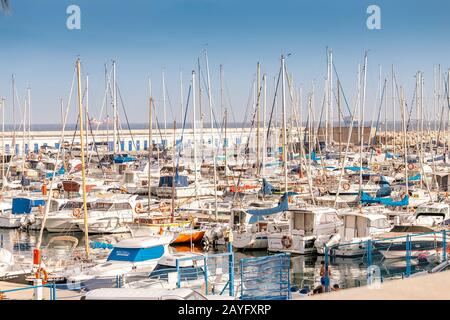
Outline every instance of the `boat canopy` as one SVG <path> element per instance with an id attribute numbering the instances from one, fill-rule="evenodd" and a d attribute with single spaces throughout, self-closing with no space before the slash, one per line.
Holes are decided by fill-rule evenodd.
<path id="1" fill-rule="evenodd" d="M 44 206 L 45 206 L 45 200 L 41 199 L 20 198 L 13 198 L 12 203 L 12 213 L 15 214 L 27 214 L 31 213 L 33 207 Z"/>
<path id="2" fill-rule="evenodd" d="M 271 195 L 272 193 L 272 191 L 278 191 L 280 190 L 276 188 L 272 185 L 264 178 L 263 177 L 262 193 L 265 195 Z"/>
<path id="3" fill-rule="evenodd" d="M 124 154 L 120 155 L 116 155 L 114 158 L 114 163 L 123 163 L 135 161 L 138 160 L 134 157 L 132 157 L 127 154 Z"/>
<path id="4" fill-rule="evenodd" d="M 188 185 L 188 178 L 189 177 L 185 176 L 176 175 L 175 178 L 171 176 L 164 176 L 160 177 L 159 182 L 159 187 L 172 187 L 173 181 L 175 181 L 174 187 L 187 187 Z"/>
<path id="5" fill-rule="evenodd" d="M 416 175 L 412 177 L 409 177 L 408 180 L 411 181 L 420 181 L 421 177 L 421 175 L 419 174 Z"/>
<path id="6" fill-rule="evenodd" d="M 297 193 L 293 192 L 287 192 L 282 196 L 277 207 L 265 209 L 257 210 L 250 210 L 246 211 L 253 216 L 250 218 L 249 223 L 255 223 L 260 220 L 263 220 L 262 217 L 282 212 L 288 210 L 288 197 L 290 196 L 297 195 Z"/>
<path id="7" fill-rule="evenodd" d="M 56 172 L 55 171 L 55 176 L 59 176 L 64 174 L 65 172 L 64 166 L 60 166 L 62 167 Z M 47 180 L 48 178 L 52 178 L 53 176 L 53 172 L 47 172 L 46 175 Z"/>
<path id="8" fill-rule="evenodd" d="M 362 170 L 363 171 L 368 171 L 371 169 L 367 167 L 348 166 L 343 169 L 357 172 Z"/>
<path id="9" fill-rule="evenodd" d="M 397 206 L 395 207 L 407 206 L 409 203 L 409 196 L 407 195 L 400 201 L 395 201 L 391 198 L 384 198 L 372 197 L 368 194 L 364 192 L 362 192 L 360 201 L 364 204 L 364 203 L 368 204 L 375 203 L 383 204 L 387 206 Z"/>
<path id="10" fill-rule="evenodd" d="M 159 259 L 165 253 L 164 245 L 161 244 L 156 246 L 145 248 L 127 248 L 115 247 L 106 260 L 111 261 L 121 261 L 138 262 L 145 261 L 153 259 Z"/>

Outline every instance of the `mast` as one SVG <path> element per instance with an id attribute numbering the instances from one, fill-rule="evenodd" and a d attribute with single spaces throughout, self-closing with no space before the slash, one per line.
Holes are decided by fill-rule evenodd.
<path id="1" fill-rule="evenodd" d="M 167 134 L 167 126 L 166 109 L 166 95 L 165 78 L 165 73 L 163 68 L 162 75 L 162 81 L 163 99 L 163 106 L 164 128 L 165 138 L 168 139 L 166 138 Z"/>
<path id="2" fill-rule="evenodd" d="M 261 89 L 260 64 L 258 61 L 257 66 L 257 88 L 256 92 L 257 96 L 256 105 L 256 121 L 257 125 L 256 136 L 256 174 L 259 175 L 260 173 L 260 120 L 260 101 Z"/>
<path id="3" fill-rule="evenodd" d="M 332 145 L 334 136 L 333 135 L 333 129 L 334 125 L 333 120 L 334 109 L 333 100 L 334 102 L 333 95 L 333 74 L 332 70 L 333 60 L 333 54 L 331 49 L 329 49 L 329 79 L 328 83 L 329 87 L 328 89 L 329 97 L 328 95 L 329 101 L 329 115 L 330 113 L 329 120 L 329 127 L 330 125 L 329 133 L 330 137 L 328 142 Z"/>
<path id="4" fill-rule="evenodd" d="M 208 94 L 208 100 L 210 112 L 211 132 L 212 155 L 213 162 L 214 184 L 215 207 L 215 217 L 217 222 L 218 216 L 218 207 L 217 184 L 217 177 L 216 158 L 214 138 L 214 129 L 213 112 L 212 105 L 211 86 L 210 79 L 209 66 L 207 52 L 205 49 L 205 55 L 207 72 Z"/>
<path id="5" fill-rule="evenodd" d="M 195 89 L 195 85 L 196 81 L 195 76 L 195 72 L 193 69 L 192 74 L 192 80 L 191 78 L 192 85 L 191 83 L 193 95 L 192 96 L 192 102 L 193 108 L 192 106 L 193 112 L 192 116 L 193 118 L 193 123 L 192 121 L 193 129 L 193 150 L 194 162 L 195 182 L 196 187 L 198 183 L 198 173 L 197 152 L 197 147 L 196 126 L 196 110 Z"/>
<path id="6" fill-rule="evenodd" d="M 361 138 L 360 145 L 360 197 L 362 193 L 363 179 L 362 180 L 363 173 L 363 156 L 362 158 L 364 143 L 364 128 L 365 130 L 364 123 L 365 102 L 366 98 L 366 89 L 367 69 L 367 51 L 365 54 L 365 58 L 363 72 L 363 91 L 361 107 L 361 135 L 360 140 Z"/>
<path id="7" fill-rule="evenodd" d="M 114 60 L 113 62 L 113 142 L 114 146 L 113 149 L 114 155 L 116 155 L 118 151 L 117 140 L 118 121 L 117 112 L 117 98 L 116 77 L 116 64 Z"/>
<path id="8" fill-rule="evenodd" d="M 153 102 L 151 88 L 151 81 L 149 78 L 149 128 L 148 135 L 149 139 L 148 148 L 148 183 L 147 181 L 148 187 L 148 210 L 150 213 L 150 208 L 151 200 L 150 202 L 151 194 L 151 166 L 153 149 L 152 136 L 152 104 Z"/>
<path id="9" fill-rule="evenodd" d="M 285 191 L 287 194 L 288 190 L 288 182 L 287 161 L 286 136 L 286 105 L 285 98 L 285 59 L 284 55 L 281 56 L 281 60 L 282 76 L 281 74 L 282 80 L 282 112 L 283 126 L 282 130 L 283 130 L 282 134 L 283 152 L 284 173 Z"/>
<path id="10" fill-rule="evenodd" d="M 30 153 L 31 147 L 31 125 L 31 89 L 28 85 L 27 92 L 28 110 L 28 135 L 27 139 L 28 147 L 28 153 Z"/>
<path id="11" fill-rule="evenodd" d="M 89 76 L 87 73 L 86 78 L 86 104 L 85 108 L 86 116 L 86 150 L 88 154 L 87 154 L 89 157 L 89 151 L 90 153 L 89 146 L 89 130 L 90 126 L 89 115 Z"/>
<path id="12" fill-rule="evenodd" d="M 16 129 L 15 110 L 15 99 L 16 95 L 15 88 L 15 78 L 13 73 L 12 78 L 12 96 L 13 94 L 12 101 L 12 109 L 13 125 L 13 136 L 12 143 L 13 155 L 15 155 L 16 151 L 15 147 L 16 141 Z"/>
<path id="13" fill-rule="evenodd" d="M 201 79 L 200 58 L 198 56 L 198 101 L 199 105 L 200 121 L 200 131 L 201 151 L 201 156 L 202 162 L 204 159 L 204 146 L 203 127 L 203 117 L 201 100 L 202 100 L 201 80 Z"/>
<path id="14" fill-rule="evenodd" d="M 180 70 L 180 105 L 181 111 L 180 115 L 181 119 L 180 120 L 180 124 L 183 124 L 183 117 L 184 113 L 183 108 L 183 77 L 182 70 Z"/>
<path id="15" fill-rule="evenodd" d="M 392 102 L 393 122 L 393 140 L 392 138 L 393 144 L 393 156 L 395 159 L 396 145 L 396 139 L 395 130 L 396 126 L 395 117 L 395 104 L 396 96 L 394 80 L 394 67 L 392 64 L 391 77 L 391 81 L 392 89 L 391 87 L 392 93 Z"/>
<path id="16" fill-rule="evenodd" d="M 176 171 L 175 167 L 176 147 L 176 122 L 174 119 L 173 126 L 173 156 L 172 160 L 173 164 L 172 169 L 172 195 L 171 216 L 170 220 L 172 224 L 174 221 L 175 200 L 175 183 Z"/>
<path id="17" fill-rule="evenodd" d="M 263 76 L 263 136 L 262 134 L 263 140 L 262 161 L 262 173 L 260 174 L 264 175 L 265 173 L 266 158 L 267 148 L 267 141 L 265 131 L 266 133 L 266 115 L 267 95 L 267 78 L 265 73 Z"/>
<path id="18" fill-rule="evenodd" d="M 406 191 L 406 195 L 409 195 L 409 188 L 408 183 L 409 185 L 408 170 L 408 152 L 407 148 L 406 121 L 406 108 L 404 96 L 403 88 L 401 88 L 401 98 L 403 118 L 403 132 L 404 140 L 403 138 L 404 148 L 404 158 L 405 173 Z M 408 208 L 407 206 L 407 211 L 409 211 Z"/>
<path id="19" fill-rule="evenodd" d="M 85 240 L 85 244 L 86 258 L 89 258 L 89 248 L 88 225 L 88 218 L 86 192 L 86 174 L 84 149 L 83 124 L 83 112 L 82 103 L 81 84 L 80 61 L 78 58 L 76 63 L 77 69 L 78 93 L 78 102 L 80 129 L 81 158 L 82 170 L 82 180 L 83 200 L 84 218 Z"/>

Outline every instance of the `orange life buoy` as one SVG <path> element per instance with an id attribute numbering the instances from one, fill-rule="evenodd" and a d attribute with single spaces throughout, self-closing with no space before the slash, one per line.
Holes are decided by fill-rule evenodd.
<path id="1" fill-rule="evenodd" d="M 135 207 L 135 212 L 138 213 L 142 213 L 143 211 L 143 204 L 141 203 L 137 203 Z"/>
<path id="2" fill-rule="evenodd" d="M 315 183 L 317 184 L 321 184 L 322 181 L 320 177 L 318 177 L 315 179 Z"/>
<path id="3" fill-rule="evenodd" d="M 81 209 L 79 208 L 75 208 L 73 211 L 73 216 L 76 218 L 80 218 L 81 216 Z"/>
<path id="4" fill-rule="evenodd" d="M 414 164 L 410 163 L 408 165 L 408 169 L 411 170 L 413 170 L 415 168 Z"/>
<path id="5" fill-rule="evenodd" d="M 281 240 L 281 242 L 284 248 L 288 249 L 289 248 L 292 246 L 292 240 L 289 236 L 285 235 L 284 235 Z"/>
<path id="6" fill-rule="evenodd" d="M 45 268 L 39 267 L 35 273 L 36 279 L 41 279 L 42 276 L 42 284 L 45 285 L 48 281 L 48 274 L 46 270 L 44 269 Z"/>
<path id="7" fill-rule="evenodd" d="M 348 183 L 344 183 L 343 185 L 343 189 L 346 191 L 348 191 L 350 188 L 350 184 Z"/>

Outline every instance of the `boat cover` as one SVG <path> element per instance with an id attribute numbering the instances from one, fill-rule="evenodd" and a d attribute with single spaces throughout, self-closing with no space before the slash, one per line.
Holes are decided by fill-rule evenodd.
<path id="1" fill-rule="evenodd" d="M 265 209 L 255 210 L 249 210 L 246 212 L 253 216 L 249 220 L 250 223 L 254 223 L 262 219 L 259 218 L 265 216 L 266 216 L 282 212 L 288 210 L 288 197 L 290 196 L 297 195 L 297 193 L 293 192 L 288 192 L 284 194 L 283 195 L 280 200 L 277 207 Z"/>
<path id="2" fill-rule="evenodd" d="M 364 192 L 362 192 L 360 201 L 362 202 L 360 203 L 369 203 L 367 204 L 374 203 L 383 204 L 387 206 L 397 206 L 395 207 L 407 206 L 409 203 L 409 196 L 407 195 L 400 201 L 395 201 L 391 198 L 386 198 L 372 197 L 368 194 Z"/>

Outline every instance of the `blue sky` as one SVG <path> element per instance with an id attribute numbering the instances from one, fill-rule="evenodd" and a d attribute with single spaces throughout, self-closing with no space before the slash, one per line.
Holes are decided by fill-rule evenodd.
<path id="1" fill-rule="evenodd" d="M 291 53 L 286 65 L 297 83 L 308 92 L 314 79 L 317 83 L 318 91 L 317 101 L 321 100 L 323 82 L 326 75 L 326 46 L 333 48 L 335 64 L 349 99 L 355 96 L 357 63 L 363 60 L 364 50 L 369 50 L 368 87 L 368 105 L 372 107 L 378 83 L 378 64 L 387 72 L 393 63 L 410 101 L 416 70 L 425 72 L 426 90 L 431 99 L 434 65 L 440 63 L 444 71 L 450 65 L 448 60 L 450 21 L 446 15 L 450 10 L 450 3 L 442 0 L 418 1 L 366 0 L 272 0 L 129 0 L 11 0 L 12 12 L 8 15 L 0 14 L 0 95 L 11 101 L 11 73 L 15 74 L 19 97 L 23 100 L 28 82 L 32 90 L 33 123 L 50 123 L 59 121 L 59 99 L 68 97 L 73 71 L 73 64 L 78 54 L 82 60 L 84 74 L 90 74 L 90 107 L 94 116 L 98 115 L 103 97 L 104 77 L 103 65 L 113 59 L 117 61 L 118 81 L 131 122 L 144 122 L 146 118 L 147 80 L 151 76 L 156 102 L 161 103 L 161 71 L 165 69 L 167 86 L 173 110 L 168 107 L 168 119 L 172 120 L 173 113 L 179 122 L 179 72 L 183 71 L 185 94 L 187 90 L 191 69 L 196 68 L 197 57 L 207 48 L 211 70 L 214 104 L 219 105 L 219 64 L 223 65 L 225 78 L 236 119 L 242 120 L 257 62 L 261 62 L 263 71 L 272 80 L 278 70 L 280 53 Z M 366 25 L 366 9 L 371 3 L 381 7 L 382 30 L 367 30 Z M 66 7 L 75 3 L 81 7 L 81 30 L 67 30 L 66 25 Z M 76 111 L 73 107 L 70 122 L 74 122 Z M 10 107 L 6 115 L 11 123 Z"/>

